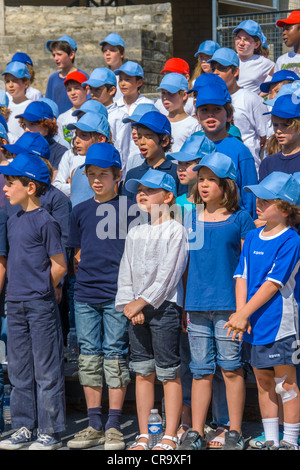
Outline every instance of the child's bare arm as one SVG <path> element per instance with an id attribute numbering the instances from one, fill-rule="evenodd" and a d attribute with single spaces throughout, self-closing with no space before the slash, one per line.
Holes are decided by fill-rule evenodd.
<path id="1" fill-rule="evenodd" d="M 67 268 L 66 267 L 65 259 L 63 253 L 57 255 L 55 255 L 50 258 L 51 260 L 51 282 L 54 288 L 57 287 L 57 286 L 63 277 L 65 273 Z"/>
<path id="2" fill-rule="evenodd" d="M 0 256 L 0 293 L 2 290 L 5 282 L 6 272 L 7 258 L 4 256 Z"/>

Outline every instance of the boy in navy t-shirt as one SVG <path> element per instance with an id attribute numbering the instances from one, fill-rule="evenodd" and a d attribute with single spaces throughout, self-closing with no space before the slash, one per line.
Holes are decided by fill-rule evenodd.
<path id="1" fill-rule="evenodd" d="M 39 156 L 19 153 L 9 165 L 1 166 L 0 171 L 5 175 L 6 183 L 3 189 L 12 205 L 21 204 L 22 210 L 11 216 L 7 224 L 7 233 L 9 249 L 7 264 L 7 311 L 9 379 L 12 385 L 11 402 L 11 413 L 12 427 L 17 430 L 11 437 L 0 442 L 0 449 L 17 450 L 34 440 L 34 429 L 38 429 L 38 438 L 30 445 L 29 450 L 55 450 L 63 445 L 58 434 L 65 429 L 65 401 L 62 333 L 57 305 L 54 295 L 54 290 L 61 280 L 66 270 L 65 260 L 61 244 L 61 232 L 58 224 L 40 204 L 40 197 L 50 184 L 49 170 Z"/>
<path id="2" fill-rule="evenodd" d="M 74 249 L 76 278 L 74 289 L 75 319 L 78 341 L 80 349 L 79 364 L 79 378 L 85 394 L 89 422 L 89 426 L 78 433 L 67 444 L 69 448 L 87 448 L 105 443 L 105 450 L 121 450 L 125 448 L 124 438 L 120 430 L 120 419 L 127 386 L 130 380 L 126 359 L 128 355 L 128 329 L 126 317 L 115 309 L 115 301 L 120 260 L 123 254 L 128 225 L 132 218 L 128 216 L 128 210 L 133 203 L 117 194 L 117 185 L 122 175 L 120 154 L 115 147 L 108 143 L 93 143 L 88 149 L 85 162 L 86 176 L 95 196 L 78 204 L 72 210 L 68 245 Z M 101 417 L 102 407 L 103 372 L 109 391 L 109 414 L 104 433 Z"/>
<path id="3" fill-rule="evenodd" d="M 281 172 L 273 172 L 257 185 L 249 186 L 244 189 L 255 194 L 257 198 L 257 210 L 258 218 L 265 221 L 265 225 L 252 231 L 246 236 L 239 264 L 234 275 L 236 279 L 236 312 L 232 314 L 224 327 L 228 327 L 228 334 L 233 330 L 233 338 L 243 339 L 244 352 L 255 373 L 260 399 L 260 406 L 265 436 L 265 447 L 298 450 L 300 399 L 296 373 L 299 327 L 299 297 L 300 277 L 299 273 L 300 259 L 300 239 L 296 231 L 291 227 L 300 222 L 300 211 L 298 205 L 300 198 L 300 186 L 294 176 Z M 277 395 L 281 398 L 283 406 L 284 433 L 283 440 L 279 440 L 279 414 Z"/>

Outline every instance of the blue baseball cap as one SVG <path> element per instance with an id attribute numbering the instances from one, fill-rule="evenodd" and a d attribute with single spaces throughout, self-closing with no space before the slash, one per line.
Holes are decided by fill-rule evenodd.
<path id="1" fill-rule="evenodd" d="M 108 138 L 110 137 L 110 126 L 107 120 L 104 115 L 94 113 L 90 112 L 86 112 L 78 121 L 79 122 L 69 124 L 66 126 L 68 130 L 79 129 L 88 132 L 94 132 L 102 134 Z"/>
<path id="2" fill-rule="evenodd" d="M 177 193 L 176 182 L 172 175 L 162 171 L 154 169 L 150 169 L 139 179 L 132 179 L 128 180 L 125 184 L 125 188 L 132 193 L 136 193 L 140 184 L 146 187 L 157 189 L 163 189 L 172 192 L 176 197 Z"/>
<path id="3" fill-rule="evenodd" d="M 132 122 L 131 127 L 138 127 L 140 124 L 152 130 L 157 133 L 171 135 L 171 126 L 170 122 L 166 116 L 159 112 L 155 111 L 151 111 L 146 113 L 140 118 L 138 122 Z"/>
<path id="4" fill-rule="evenodd" d="M 7 130 L 6 130 L 4 125 L 0 123 L 0 137 L 5 139 L 7 142 L 8 140 Z M 4 145 L 1 146 L 4 147 Z"/>
<path id="5" fill-rule="evenodd" d="M 82 104 L 80 108 L 73 111 L 72 114 L 73 116 L 77 116 L 81 113 L 83 112 L 85 113 L 90 112 L 92 113 L 101 114 L 108 118 L 108 113 L 106 108 L 103 104 L 96 100 L 88 99 L 90 100 L 88 100 Z"/>
<path id="6" fill-rule="evenodd" d="M 49 52 L 50 50 L 50 46 L 52 42 L 56 42 L 61 41 L 67 42 L 76 53 L 77 47 L 76 42 L 70 37 L 67 35 L 65 35 L 57 39 L 48 40 L 46 44 L 46 47 Z"/>
<path id="7" fill-rule="evenodd" d="M 194 83 L 193 88 L 188 91 L 188 94 L 193 93 L 191 92 L 197 91 L 197 92 L 204 86 L 217 84 L 224 87 L 226 89 L 228 89 L 226 83 L 219 75 L 212 73 L 204 73 L 197 77 L 197 78 Z"/>
<path id="8" fill-rule="evenodd" d="M 284 94 L 276 99 L 271 111 L 263 114 L 265 115 L 270 114 L 282 118 L 290 119 L 295 118 L 300 118 L 300 96 L 294 93 L 292 94 Z"/>
<path id="9" fill-rule="evenodd" d="M 106 84 L 110 85 L 117 86 L 117 80 L 114 72 L 111 70 L 105 67 L 100 67 L 93 70 L 89 78 L 89 79 L 82 83 L 82 86 L 90 85 L 91 86 L 97 88 L 95 87 L 100 87 Z"/>
<path id="10" fill-rule="evenodd" d="M 193 167 L 193 171 L 198 171 L 202 167 L 206 167 L 210 169 L 215 173 L 217 177 L 222 178 L 229 178 L 235 181 L 236 179 L 236 168 L 233 161 L 230 157 L 219 152 L 214 152 L 204 156 L 201 160 L 199 164 Z"/>
<path id="11" fill-rule="evenodd" d="M 53 119 L 54 115 L 52 109 L 47 103 L 40 101 L 34 101 L 30 103 L 29 104 L 23 114 L 16 115 L 15 118 L 23 118 L 31 122 L 35 122 L 44 119 Z"/>
<path id="12" fill-rule="evenodd" d="M 200 88 L 201 93 L 198 93 L 196 104 L 196 108 L 202 105 L 207 104 L 225 105 L 227 103 L 231 103 L 231 97 L 227 88 L 219 84 L 215 83 L 216 84 L 210 84 Z"/>
<path id="13" fill-rule="evenodd" d="M 99 43 L 100 46 L 103 46 L 108 43 L 109 44 L 115 46 L 120 46 L 124 48 L 125 48 L 125 43 L 121 36 L 119 34 L 115 33 L 111 33 L 107 35 L 106 38 Z"/>
<path id="14" fill-rule="evenodd" d="M 257 198 L 268 200 L 277 199 L 281 199 L 290 202 L 291 204 L 295 204 L 299 201 L 300 193 L 300 186 L 296 179 L 293 175 L 286 173 L 275 171 L 264 178 L 259 184 L 255 185 L 245 186 L 244 189 L 246 192 L 250 192 L 254 194 Z"/>
<path id="15" fill-rule="evenodd" d="M 22 153 L 35 154 L 44 158 L 49 159 L 50 157 L 50 146 L 46 139 L 39 133 L 28 132 L 24 132 L 20 138 L 13 144 L 7 144 L 2 146 L 13 154 L 18 154 Z"/>
<path id="16" fill-rule="evenodd" d="M 271 80 L 267 82 L 262 83 L 260 86 L 260 90 L 265 93 L 268 93 L 272 84 L 280 82 L 284 80 L 288 80 L 292 82 L 296 81 L 296 80 L 300 81 L 300 77 L 294 72 L 290 70 L 281 70 L 279 71 L 274 73 Z"/>
<path id="17" fill-rule="evenodd" d="M 31 77 L 28 67 L 24 63 L 17 61 L 13 61 L 9 63 L 8 63 L 5 70 L 1 75 L 10 74 L 17 78 L 25 78 L 30 79 Z"/>
<path id="18" fill-rule="evenodd" d="M 0 106 L 3 106 L 8 107 L 9 101 L 9 99 L 5 91 L 0 89 Z"/>
<path id="19" fill-rule="evenodd" d="M 174 73 L 167 73 L 163 78 L 161 82 L 159 87 L 155 90 L 160 90 L 164 89 L 173 94 L 181 90 L 188 91 L 189 86 L 188 81 L 182 74 Z"/>
<path id="20" fill-rule="evenodd" d="M 0 124 L 2 124 L 8 134 L 8 127 L 7 122 L 2 114 L 0 114 Z"/>
<path id="21" fill-rule="evenodd" d="M 239 30 L 243 30 L 252 36 L 256 36 L 261 37 L 262 30 L 261 29 L 260 25 L 256 22 L 250 19 L 246 20 L 245 20 L 239 24 L 235 29 L 234 27 L 233 34 L 239 33 L 238 32 Z"/>
<path id="22" fill-rule="evenodd" d="M 282 85 L 282 86 L 276 96 L 272 99 L 263 101 L 263 103 L 269 106 L 274 106 L 275 101 L 281 96 L 286 95 L 290 95 L 294 94 L 296 99 L 296 97 L 300 97 L 300 80 L 298 81 L 294 81 L 294 82 Z"/>
<path id="23" fill-rule="evenodd" d="M 53 112 L 54 117 L 57 118 L 59 115 L 59 109 L 57 105 L 54 101 L 50 99 L 45 97 L 42 97 L 37 100 L 43 102 L 44 102 L 50 106 Z"/>
<path id="24" fill-rule="evenodd" d="M 33 66 L 33 63 L 31 58 L 26 53 L 20 52 L 18 52 L 14 54 L 11 60 L 12 61 L 16 61 L 21 62 L 25 64 L 29 64 L 29 65 Z"/>
<path id="25" fill-rule="evenodd" d="M 210 154 L 216 151 L 216 147 L 214 143 L 204 135 L 197 135 L 193 134 L 185 141 L 180 150 L 180 151 L 168 154 L 167 156 L 167 160 L 191 161 L 203 158 L 205 155 Z"/>
<path id="26" fill-rule="evenodd" d="M 137 106 L 131 115 L 127 117 L 122 120 L 123 123 L 128 123 L 133 121 L 135 122 L 139 122 L 139 121 L 144 114 L 151 111 L 155 112 L 159 112 L 159 111 L 154 104 L 150 103 L 142 103 L 138 105 Z"/>
<path id="27" fill-rule="evenodd" d="M 199 46 L 198 50 L 194 56 L 195 57 L 196 57 L 201 53 L 211 56 L 215 53 L 216 50 L 220 48 L 220 45 L 216 42 L 212 40 L 207 40 L 202 43 Z"/>
<path id="28" fill-rule="evenodd" d="M 97 166 L 101 168 L 108 168 L 112 166 L 115 166 L 122 169 L 122 165 L 119 151 L 112 145 L 108 143 L 95 143 L 88 148 L 85 161 L 85 165 L 93 165 Z"/>
<path id="29" fill-rule="evenodd" d="M 144 78 L 144 72 L 142 68 L 138 63 L 130 61 L 127 61 L 118 69 L 114 71 L 115 75 L 119 75 L 122 72 L 130 76 L 136 76 Z"/>
<path id="30" fill-rule="evenodd" d="M 34 180 L 46 183 L 49 187 L 50 183 L 50 176 L 48 168 L 41 158 L 32 154 L 24 153 L 19 154 L 7 165 L 0 165 L 0 173 L 9 176 L 24 176 Z"/>
<path id="31" fill-rule="evenodd" d="M 210 63 L 213 61 L 220 63 L 221 65 L 228 66 L 233 65 L 237 67 L 239 67 L 239 58 L 237 54 L 234 50 L 229 48 L 223 47 L 224 48 L 219 48 L 214 54 L 211 59 L 210 59 L 206 62 Z"/>
<path id="32" fill-rule="evenodd" d="M 297 172 L 293 173 L 293 176 L 299 184 L 300 186 L 300 172 Z M 297 202 L 294 204 L 298 206 L 300 205 L 300 195 L 299 193 L 299 198 Z"/>

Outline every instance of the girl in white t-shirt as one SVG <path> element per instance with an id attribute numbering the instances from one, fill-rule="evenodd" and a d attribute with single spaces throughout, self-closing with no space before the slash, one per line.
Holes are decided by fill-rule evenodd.
<path id="1" fill-rule="evenodd" d="M 257 23 L 251 20 L 245 20 L 233 30 L 235 49 L 239 57 L 240 62 L 239 69 L 240 71 L 238 85 L 241 87 L 249 89 L 257 93 L 260 93 L 260 84 L 266 81 L 267 77 L 272 76 L 274 71 L 274 62 L 264 56 L 264 52 L 262 46 L 262 41 L 264 37 L 260 27 Z"/>

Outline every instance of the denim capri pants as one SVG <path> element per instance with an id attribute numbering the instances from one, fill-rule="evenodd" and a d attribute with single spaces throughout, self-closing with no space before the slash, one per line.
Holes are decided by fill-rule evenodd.
<path id="1" fill-rule="evenodd" d="M 143 309 L 145 320 L 143 324 L 139 324 L 133 325 L 131 321 L 129 325 L 130 355 L 130 366 L 133 371 L 143 376 L 147 376 L 155 372 L 158 379 L 162 382 L 175 379 L 180 377 L 180 343 L 181 321 L 181 309 L 174 303 L 166 301 L 158 308 L 156 309 L 149 305 Z"/>
<path id="2" fill-rule="evenodd" d="M 217 365 L 223 370 L 234 371 L 242 367 L 241 352 L 241 342 L 237 339 L 233 342 L 232 335 L 227 336 L 228 329 L 223 329 L 224 324 L 227 322 L 232 311 L 199 311 L 197 312 L 188 312 L 188 331 L 191 355 L 190 369 L 194 379 L 201 379 L 208 375 L 215 373 Z"/>

